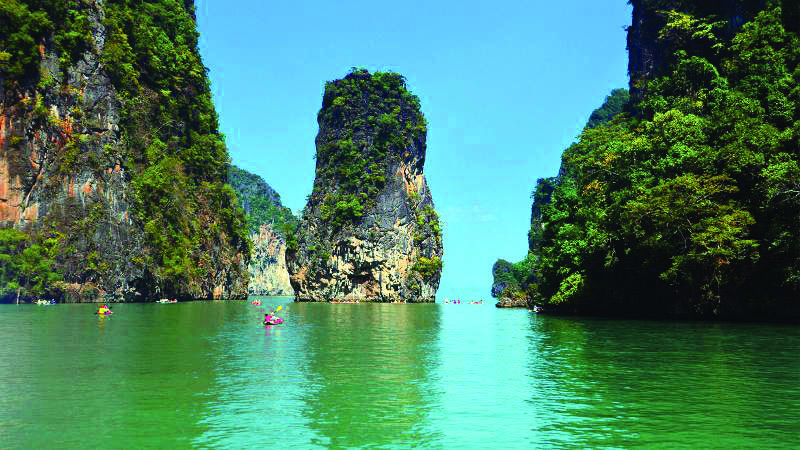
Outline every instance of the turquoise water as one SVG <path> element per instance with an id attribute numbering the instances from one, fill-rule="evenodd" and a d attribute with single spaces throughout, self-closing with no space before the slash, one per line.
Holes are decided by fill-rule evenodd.
<path id="1" fill-rule="evenodd" d="M 286 298 L 264 298 L 266 305 L 285 305 L 286 324 L 265 329 L 257 323 L 264 310 L 246 303 L 118 304 L 111 318 L 97 318 L 93 305 L 0 305 L 0 448 L 72 448 L 211 447 L 215 448 L 300 447 L 474 448 L 587 447 L 704 447 L 800 448 L 800 326 L 622 321 L 544 316 L 521 310 L 499 310 L 490 305 L 295 304 Z"/>

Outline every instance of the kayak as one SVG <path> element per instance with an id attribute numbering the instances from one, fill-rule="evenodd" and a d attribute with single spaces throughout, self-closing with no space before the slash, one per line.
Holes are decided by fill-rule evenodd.
<path id="1" fill-rule="evenodd" d="M 263 323 L 265 326 L 281 324 L 283 323 L 283 319 L 281 318 L 276 318 L 268 322 L 263 322 Z"/>

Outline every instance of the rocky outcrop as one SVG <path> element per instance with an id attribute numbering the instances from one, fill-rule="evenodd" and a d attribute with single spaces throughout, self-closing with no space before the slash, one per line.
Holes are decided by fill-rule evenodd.
<path id="1" fill-rule="evenodd" d="M 223 142 L 216 137 L 216 119 L 209 101 L 193 113 L 210 114 L 213 119 L 202 125 L 188 121 L 180 106 L 211 99 L 206 78 L 202 72 L 182 82 L 170 81 L 170 72 L 155 73 L 134 57 L 144 44 L 122 32 L 133 26 L 121 5 L 108 6 L 100 0 L 81 3 L 80 9 L 67 12 L 33 2 L 15 12 L 19 27 L 27 27 L 48 19 L 54 24 L 46 34 L 30 33 L 38 41 L 36 53 L 26 54 L 24 46 L 7 55 L 10 71 L 0 70 L 0 226 L 24 230 L 33 236 L 55 237 L 59 240 L 56 269 L 63 274 L 65 282 L 62 292 L 65 301 L 142 300 L 164 296 L 190 298 L 225 298 L 246 296 L 247 242 L 235 223 L 243 219 L 229 206 L 234 203 L 224 190 L 225 172 L 192 166 L 190 158 L 203 159 L 207 150 L 212 161 L 228 159 Z M 156 25 L 137 23 L 138 29 L 151 29 L 175 40 L 173 51 L 181 50 L 199 61 L 195 34 L 188 40 Z M 177 8 L 172 17 L 193 25 L 193 4 L 185 2 L 160 8 Z M 209 140 L 203 151 L 187 138 Z M 71 47 L 65 49 L 64 35 L 71 26 Z M 120 47 L 130 53 L 120 57 Z M 123 68 L 129 79 L 119 77 Z"/>
<path id="2" fill-rule="evenodd" d="M 491 291 L 491 295 L 499 300 L 495 306 L 499 308 L 520 308 L 530 306 L 528 297 L 527 288 L 529 284 L 535 282 L 535 277 L 531 270 L 531 266 L 527 259 L 515 265 L 503 259 L 499 259 L 493 266 L 493 283 Z"/>
<path id="3" fill-rule="evenodd" d="M 423 172 L 426 148 L 426 123 L 420 111 L 418 99 L 407 91 L 403 77 L 392 73 L 370 73 L 364 70 L 356 70 L 344 78 L 327 84 L 318 121 L 316 177 L 313 190 L 298 228 L 296 248 L 290 247 L 286 257 L 297 301 L 323 301 L 432 302 L 439 284 L 443 252 L 440 226 Z"/>
<path id="4" fill-rule="evenodd" d="M 253 244 L 250 263 L 248 269 L 250 276 L 248 291 L 250 295 L 287 296 L 294 295 L 294 291 L 291 285 L 285 259 L 286 244 L 283 238 L 272 230 L 269 225 L 262 225 L 259 233 L 251 236 Z"/>
<path id="5" fill-rule="evenodd" d="M 235 166 L 230 166 L 228 179 L 245 211 L 252 244 L 250 262 L 248 269 L 250 280 L 248 291 L 250 295 L 293 295 L 294 291 L 290 284 L 285 255 L 287 244 L 287 235 L 293 233 L 297 220 L 289 208 L 283 206 L 279 194 L 261 177 Z"/>
<path id="6" fill-rule="evenodd" d="M 491 291 L 492 297 L 498 298 L 502 296 L 503 292 L 507 289 L 514 289 L 519 290 L 518 282 L 514 278 L 513 271 L 513 264 L 505 260 L 499 259 L 501 260 L 496 261 L 492 268 L 493 280 Z"/>
<path id="7" fill-rule="evenodd" d="M 530 306 L 526 298 L 502 298 L 494 305 L 498 308 L 527 308 Z"/>

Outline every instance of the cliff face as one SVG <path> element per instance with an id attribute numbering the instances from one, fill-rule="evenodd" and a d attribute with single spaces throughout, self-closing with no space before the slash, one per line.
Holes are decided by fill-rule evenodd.
<path id="1" fill-rule="evenodd" d="M 290 209 L 283 206 L 279 194 L 268 185 L 260 176 L 250 173 L 232 165 L 229 170 L 229 180 L 245 212 L 248 225 L 251 233 L 250 237 L 253 244 L 248 270 L 250 277 L 248 291 L 249 295 L 293 295 L 294 291 L 290 283 L 285 257 L 288 234 L 293 236 L 297 221 Z"/>
<path id="2" fill-rule="evenodd" d="M 193 2 L 132 5 L 84 0 L 65 10 L 41 3 L 11 0 L 1 13 L 0 40 L 0 152 L 0 227 L 14 227 L 27 233 L 31 240 L 56 239 L 54 269 L 63 274 L 64 282 L 50 295 L 63 295 L 66 301 L 144 300 L 162 296 L 192 298 L 225 298 L 246 296 L 248 247 L 243 220 L 229 186 L 225 188 L 227 153 L 218 132 L 208 84 L 197 50 Z"/>
<path id="3" fill-rule="evenodd" d="M 269 225 L 262 225 L 258 234 L 250 236 L 253 243 L 250 263 L 248 269 L 250 276 L 248 291 L 250 295 L 263 295 L 286 296 L 294 295 L 294 291 L 291 285 L 285 257 L 286 249 L 286 244 L 282 236 L 274 232 Z"/>
<path id="4" fill-rule="evenodd" d="M 327 83 L 318 122 L 316 176 L 313 190 L 298 229 L 296 246 L 290 246 L 287 261 L 292 283 L 299 301 L 331 301 L 335 300 L 433 302 L 439 283 L 443 251 L 439 222 L 423 172 L 426 148 L 426 127 L 417 98 L 407 91 L 403 77 L 392 73 L 371 73 L 357 69 L 343 79 Z"/>
<path id="5" fill-rule="evenodd" d="M 90 16 L 92 26 L 97 29 L 95 49 L 66 70 L 61 70 L 57 54 L 40 46 L 40 75 L 35 86 L 32 81 L 3 79 L 0 88 L 0 226 L 12 226 L 23 229 L 55 229 L 63 233 L 63 245 L 72 247 L 60 261 L 69 284 L 66 289 L 68 300 L 84 293 L 91 297 L 100 289 L 122 295 L 131 295 L 133 280 L 144 276 L 144 264 L 136 258 L 144 251 L 144 237 L 141 227 L 135 224 L 131 212 L 133 197 L 130 177 L 125 174 L 122 155 L 112 150 L 121 148 L 120 123 L 121 103 L 109 77 L 100 67 L 97 56 L 104 43 L 105 31 L 100 22 L 100 9 Z M 105 264 L 103 274 L 96 273 L 99 264 Z M 87 263 L 96 266 L 88 269 Z"/>

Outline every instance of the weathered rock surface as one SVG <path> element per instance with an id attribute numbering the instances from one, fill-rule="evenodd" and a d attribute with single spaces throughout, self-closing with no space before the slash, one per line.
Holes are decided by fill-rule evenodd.
<path id="1" fill-rule="evenodd" d="M 248 269 L 250 276 L 248 291 L 250 295 L 290 296 L 295 294 L 291 285 L 285 257 L 286 249 L 286 244 L 283 238 L 272 230 L 269 225 L 262 225 L 259 233 L 251 236 L 253 243 L 250 262 Z"/>
<path id="2" fill-rule="evenodd" d="M 52 77 L 56 86 L 65 85 L 64 89 L 23 86 L 11 91 L 0 83 L 0 226 L 13 226 L 24 229 L 36 228 L 46 222 L 64 224 L 65 238 L 73 248 L 63 262 L 66 279 L 74 281 L 66 286 L 67 300 L 91 299 L 104 292 L 130 297 L 133 292 L 133 281 L 143 275 L 145 267 L 135 258 L 144 251 L 142 228 L 133 222 L 130 211 L 132 201 L 130 177 L 125 174 L 120 153 L 103 151 L 107 147 L 118 149 L 122 146 L 119 127 L 119 111 L 121 104 L 107 75 L 101 67 L 94 53 L 88 53 L 64 74 L 60 72 L 57 55 L 42 48 L 41 72 L 43 77 Z M 102 279 L 85 267 L 89 264 L 106 264 L 109 270 Z M 97 46 L 103 46 L 104 29 L 94 14 Z M 39 109 L 31 108 L 31 102 L 39 102 Z M 75 117 L 74 111 L 81 111 L 81 117 Z"/>
<path id="3" fill-rule="evenodd" d="M 494 305 L 498 308 L 528 308 L 529 306 L 527 299 L 523 298 L 514 299 L 508 298 L 502 298 Z"/>
<path id="4" fill-rule="evenodd" d="M 248 259 L 240 244 L 233 244 L 223 234 L 213 246 L 198 238 L 205 254 L 201 261 L 189 261 L 203 271 L 182 284 L 164 281 L 164 269 L 150 257 L 154 249 L 145 232 L 146 217 L 136 217 L 134 179 L 146 166 L 142 145 L 132 145 L 134 132 L 123 123 L 124 102 L 102 59 L 107 38 L 104 2 L 84 2 L 83 7 L 89 18 L 93 39 L 77 61 L 66 67 L 49 38 L 39 45 L 40 62 L 38 74 L 9 80 L 0 70 L 0 227 L 13 227 L 33 233 L 62 235 L 57 268 L 65 275 L 64 301 L 83 301 L 144 300 L 161 296 L 203 298 L 241 297 L 246 295 L 247 281 L 244 270 Z M 217 224 L 213 202 L 199 195 L 196 211 L 201 212 L 200 222 L 205 225 Z M 143 97 L 137 101 L 143 110 L 158 106 L 152 100 L 158 96 L 142 83 Z M 160 127 L 157 123 L 144 121 L 136 125 L 148 135 Z M 174 198 L 164 197 L 165 207 L 183 208 Z M 217 261 L 216 265 L 207 265 L 206 261 Z M 193 4 L 186 2 L 193 15 Z M 212 182 L 224 183 L 224 178 Z"/>
<path id="5" fill-rule="evenodd" d="M 426 129 L 417 98 L 406 91 L 404 81 L 399 75 L 375 73 L 357 70 L 343 79 L 328 83 L 319 120 L 315 185 L 298 228 L 297 249 L 289 249 L 287 263 L 298 301 L 322 301 L 433 302 L 439 283 L 443 250 L 438 220 L 423 172 L 426 148 Z"/>

